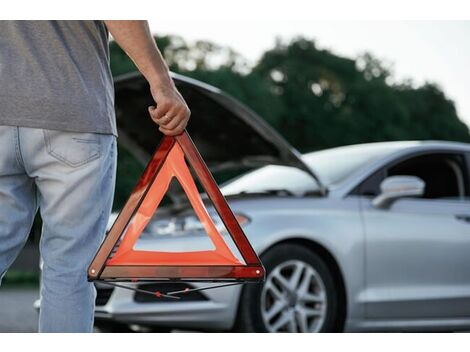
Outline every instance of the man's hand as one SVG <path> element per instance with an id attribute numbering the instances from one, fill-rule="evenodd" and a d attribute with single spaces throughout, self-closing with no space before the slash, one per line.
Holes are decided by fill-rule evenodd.
<path id="1" fill-rule="evenodd" d="M 151 93 L 157 105 L 156 107 L 149 107 L 149 112 L 152 120 L 160 126 L 159 130 L 165 134 L 173 136 L 182 133 L 186 126 L 190 115 L 190 111 L 183 98 L 175 86 L 169 74 L 168 68 L 150 32 L 147 21 L 126 21 L 104 20 L 106 26 L 116 41 L 126 53 L 134 62 L 139 70 L 148 81 L 151 87 Z"/>
<path id="2" fill-rule="evenodd" d="M 173 136 L 182 133 L 186 127 L 190 116 L 190 111 L 183 98 L 176 88 L 177 87 L 161 87 L 151 88 L 151 92 L 154 99 L 157 103 L 157 107 L 151 106 L 148 108 L 152 120 L 158 124 L 160 131 L 167 135 Z"/>

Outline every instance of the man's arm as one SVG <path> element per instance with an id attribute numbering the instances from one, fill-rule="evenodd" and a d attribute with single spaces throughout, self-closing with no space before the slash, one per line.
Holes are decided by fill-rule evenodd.
<path id="1" fill-rule="evenodd" d="M 160 126 L 159 130 L 167 135 L 176 135 L 182 132 L 186 126 L 190 115 L 190 111 L 186 103 L 174 84 L 169 74 L 169 70 L 150 32 L 147 21 L 105 20 L 106 26 L 113 37 L 119 45 L 133 61 L 139 70 L 150 84 L 151 93 L 157 104 L 156 108 L 153 106 L 149 107 L 149 112 L 152 120 Z"/>

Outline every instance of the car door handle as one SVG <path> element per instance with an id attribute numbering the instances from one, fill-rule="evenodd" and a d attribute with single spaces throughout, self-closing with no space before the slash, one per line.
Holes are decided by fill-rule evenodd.
<path id="1" fill-rule="evenodd" d="M 470 222 L 470 215 L 463 214 L 454 215 L 456 216 L 454 217 L 458 220 L 464 221 L 466 222 Z"/>

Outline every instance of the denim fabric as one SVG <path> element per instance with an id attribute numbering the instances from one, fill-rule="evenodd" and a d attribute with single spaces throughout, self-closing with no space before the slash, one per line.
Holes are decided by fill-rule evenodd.
<path id="1" fill-rule="evenodd" d="M 68 132 L 22 127 L 0 126 L 0 279 L 19 253 L 26 240 L 36 213 L 39 208 L 43 223 L 40 245 L 41 263 L 41 274 L 39 332 L 91 332 L 93 327 L 94 307 L 96 292 L 93 284 L 87 282 L 87 268 L 104 237 L 114 194 L 117 154 L 116 137 L 110 134 Z"/>

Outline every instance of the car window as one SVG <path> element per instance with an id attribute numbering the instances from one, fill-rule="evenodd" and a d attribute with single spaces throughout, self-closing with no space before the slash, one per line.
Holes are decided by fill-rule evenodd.
<path id="1" fill-rule="evenodd" d="M 416 176 L 422 179 L 425 183 L 425 188 L 424 195 L 420 198 L 431 199 L 462 199 L 468 196 L 468 185 L 465 164 L 463 156 L 458 154 L 433 154 L 415 157 L 400 163 L 388 169 L 387 176 L 402 175 L 407 175 Z"/>
<path id="2" fill-rule="evenodd" d="M 425 183 L 425 190 L 423 196 L 418 198 L 431 199 L 436 199 L 461 200 L 469 197 L 468 173 L 463 155 L 455 153 L 435 153 L 412 157 L 379 170 L 366 179 L 353 193 L 368 196 L 377 196 L 380 192 L 380 184 L 388 176 L 406 175 L 420 177 Z"/>
<path id="3" fill-rule="evenodd" d="M 358 195 L 374 197 L 380 195 L 380 186 L 381 182 L 385 179 L 385 175 L 386 169 L 382 168 L 375 172 L 364 181 L 355 189 L 350 193 L 353 195 Z"/>

